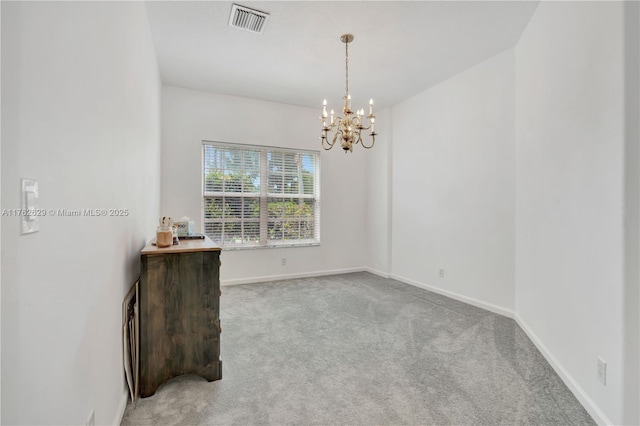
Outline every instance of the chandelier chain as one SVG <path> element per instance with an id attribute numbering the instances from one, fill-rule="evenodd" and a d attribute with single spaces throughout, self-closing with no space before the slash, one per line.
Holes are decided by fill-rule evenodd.
<path id="1" fill-rule="evenodd" d="M 348 71 L 348 46 L 349 42 L 345 43 L 345 82 L 346 80 L 345 87 L 345 95 L 346 97 L 349 93 Z"/>

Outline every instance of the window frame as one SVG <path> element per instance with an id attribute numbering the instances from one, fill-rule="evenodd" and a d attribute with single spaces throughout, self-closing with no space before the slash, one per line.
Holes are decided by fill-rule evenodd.
<path id="1" fill-rule="evenodd" d="M 237 250 L 288 247 L 315 246 L 320 245 L 320 151 L 247 144 L 202 140 L 201 159 L 201 208 L 202 232 L 226 250 Z M 239 170 L 245 176 L 244 162 L 245 154 L 259 152 L 259 187 L 257 192 L 226 191 L 224 181 L 222 191 L 207 190 L 207 170 L 211 173 L 212 169 L 207 164 L 207 151 L 212 148 L 216 149 L 242 152 L 243 164 Z M 285 223 L 298 224 L 298 234 L 302 233 L 303 223 L 312 221 L 313 238 L 303 239 L 273 239 L 269 237 L 270 226 L 275 223 L 282 225 L 283 238 L 285 233 Z M 245 200 L 253 198 L 259 199 L 259 214 L 258 218 L 234 217 L 226 217 L 226 199 L 239 199 L 244 213 Z M 273 203 L 281 202 L 271 200 L 282 200 L 283 212 L 288 201 L 297 201 L 298 206 L 307 205 L 311 201 L 313 210 L 311 218 L 307 214 L 289 218 L 285 215 L 273 216 Z M 296 169 L 294 173 L 286 167 L 292 164 L 285 161 L 287 155 L 312 157 L 313 194 L 306 194 L 304 181 L 302 177 L 304 165 L 302 159 L 296 159 Z M 297 192 L 285 192 L 284 184 L 281 192 L 269 192 L 271 179 L 281 173 L 283 180 L 288 176 L 296 177 Z M 228 224 L 240 223 L 241 231 L 241 243 L 224 242 L 224 233 Z M 246 223 L 258 223 L 259 241 L 252 243 L 246 241 L 245 227 Z M 207 207 L 214 205 L 219 200 L 223 200 L 222 215 L 217 218 L 207 217 Z M 282 157 L 282 169 L 279 174 L 271 172 L 267 167 L 274 155 Z M 220 224 L 220 240 L 207 230 L 209 224 Z M 222 168 L 212 168 L 223 174 L 230 173 L 230 169 L 226 169 L 226 156 Z M 310 228 L 305 228 L 308 233 Z"/>

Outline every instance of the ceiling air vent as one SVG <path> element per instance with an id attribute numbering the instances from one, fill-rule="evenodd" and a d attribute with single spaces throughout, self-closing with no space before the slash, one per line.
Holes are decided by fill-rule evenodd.
<path id="1" fill-rule="evenodd" d="M 229 26 L 257 33 L 262 33 L 266 22 L 270 14 L 264 12 L 242 6 L 241 5 L 233 4 L 229 21 Z"/>

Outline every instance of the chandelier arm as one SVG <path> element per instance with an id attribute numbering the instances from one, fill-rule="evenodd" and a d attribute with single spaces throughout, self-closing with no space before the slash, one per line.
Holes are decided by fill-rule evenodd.
<path id="1" fill-rule="evenodd" d="M 353 130 L 353 134 L 355 135 L 353 143 L 357 144 L 362 140 L 361 135 L 360 121 L 358 116 L 356 116 L 351 119 L 351 126 L 356 130 Z"/>
<path id="2" fill-rule="evenodd" d="M 339 130 L 334 134 L 333 141 L 331 144 L 332 147 L 336 142 L 339 134 L 340 135 L 342 136 L 343 133 L 342 130 Z"/>
<path id="3" fill-rule="evenodd" d="M 369 135 L 373 138 L 372 139 L 371 145 L 367 146 L 367 144 L 366 146 L 363 140 L 361 145 L 364 147 L 362 148 L 369 149 L 373 147 L 375 143 L 375 139 L 376 133 L 374 132 Z"/>
<path id="4" fill-rule="evenodd" d="M 329 150 L 333 147 L 334 143 L 330 142 L 327 138 L 327 134 L 326 129 L 324 132 L 323 130 L 323 134 L 321 137 L 322 145 L 323 149 L 328 150 Z M 327 146 L 326 148 L 325 146 L 325 142 Z"/>
<path id="5" fill-rule="evenodd" d="M 357 137 L 354 143 L 357 144 L 362 142 L 362 143 L 364 147 L 364 144 L 362 140 L 362 137 L 360 131 L 356 131 Z"/>
<path id="6" fill-rule="evenodd" d="M 334 134 L 335 130 L 340 128 L 340 124 L 342 119 L 341 117 L 336 117 L 333 123 L 330 123 L 327 129 L 328 132 L 330 132 L 330 134 Z M 334 135 L 334 140 L 332 144 L 332 147 L 335 142 L 335 137 Z"/>

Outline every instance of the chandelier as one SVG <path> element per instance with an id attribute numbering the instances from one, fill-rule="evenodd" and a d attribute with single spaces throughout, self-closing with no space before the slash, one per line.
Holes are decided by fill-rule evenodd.
<path id="1" fill-rule="evenodd" d="M 373 100 L 371 99 L 369 103 L 369 113 L 366 117 L 370 123 L 365 127 L 364 118 L 364 108 L 355 112 L 351 110 L 351 97 L 349 93 L 348 64 L 348 45 L 355 37 L 350 34 L 344 34 L 339 38 L 345 45 L 345 69 L 346 79 L 343 111 L 344 117 L 334 117 L 334 111 L 331 110 L 329 121 L 326 106 L 327 103 L 326 98 L 323 102 L 322 116 L 320 118 L 322 121 L 322 131 L 321 135 L 322 147 L 326 150 L 330 150 L 335 144 L 339 138 L 341 146 L 345 153 L 353 151 L 353 145 L 359 143 L 366 149 L 372 148 L 375 143 L 375 137 L 377 134 L 374 130 L 375 115 L 373 115 Z M 362 130 L 370 130 L 371 141 L 370 145 L 366 145 L 361 134 Z M 329 142 L 328 135 L 329 132 L 333 132 L 333 138 Z"/>

